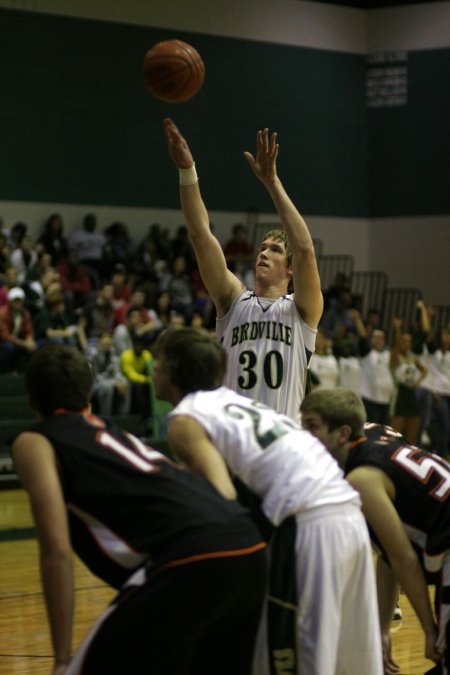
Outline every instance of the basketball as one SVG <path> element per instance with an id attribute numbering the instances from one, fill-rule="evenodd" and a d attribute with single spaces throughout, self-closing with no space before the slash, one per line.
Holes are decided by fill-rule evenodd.
<path id="1" fill-rule="evenodd" d="M 157 43 L 146 53 L 143 64 L 144 82 L 146 87 L 153 96 L 162 101 L 172 103 L 182 103 L 196 95 L 203 85 L 205 70 L 203 61 L 196 49 L 187 43 L 177 39 L 173 39 Z"/>

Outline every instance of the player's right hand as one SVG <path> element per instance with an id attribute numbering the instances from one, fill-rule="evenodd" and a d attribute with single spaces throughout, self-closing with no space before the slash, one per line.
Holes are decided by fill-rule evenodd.
<path id="1" fill-rule="evenodd" d="M 189 146 L 184 138 L 181 134 L 178 128 L 170 118 L 165 118 L 163 122 L 163 127 L 167 140 L 170 155 L 176 166 L 180 169 L 188 169 L 193 166 L 194 162 Z"/>

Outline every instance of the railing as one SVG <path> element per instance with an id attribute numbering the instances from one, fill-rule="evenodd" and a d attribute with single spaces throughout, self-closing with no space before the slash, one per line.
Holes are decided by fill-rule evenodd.
<path id="1" fill-rule="evenodd" d="M 375 308 L 381 313 L 383 302 L 384 293 L 387 287 L 388 282 L 388 278 L 385 272 L 353 271 L 350 281 L 350 287 L 352 294 L 355 308 L 359 310 L 363 318 L 367 316 L 370 309 Z"/>
<path id="2" fill-rule="evenodd" d="M 354 270 L 354 261 L 353 256 L 346 254 L 337 254 L 335 255 L 320 255 L 318 258 L 318 266 L 322 289 L 325 291 L 331 286 L 332 286 L 338 273 L 344 273 L 349 280 Z"/>
<path id="3" fill-rule="evenodd" d="M 387 288 L 384 292 L 383 296 L 382 311 L 382 324 L 385 331 L 388 344 L 392 343 L 394 329 L 393 324 L 393 318 L 401 318 L 403 322 L 403 327 L 406 332 L 410 330 L 410 327 L 417 318 L 417 301 L 422 299 L 422 294 L 420 290 L 415 288 Z"/>

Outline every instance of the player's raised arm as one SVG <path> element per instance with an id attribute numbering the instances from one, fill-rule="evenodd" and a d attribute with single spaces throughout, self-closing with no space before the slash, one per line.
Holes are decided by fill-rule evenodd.
<path id="1" fill-rule="evenodd" d="M 24 432 L 14 442 L 12 450 L 17 472 L 23 486 L 28 493 L 39 542 L 41 575 L 54 652 L 54 666 L 52 674 L 63 673 L 69 663 L 71 646 L 73 614 L 73 559 L 65 506 L 52 447 L 48 441 L 40 434 Z"/>
<path id="2" fill-rule="evenodd" d="M 269 139 L 269 132 L 267 128 L 257 132 L 255 157 L 247 150 L 244 155 L 257 178 L 264 184 L 272 199 L 287 235 L 293 254 L 293 274 L 294 296 L 297 306 L 305 322 L 312 328 L 317 327 L 323 311 L 323 300 L 313 241 L 306 223 L 287 193 L 277 173 L 276 165 L 279 149 L 276 133 L 272 133 Z"/>
<path id="3" fill-rule="evenodd" d="M 180 197 L 181 205 L 195 253 L 201 277 L 215 305 L 218 317 L 226 313 L 235 297 L 239 294 L 244 287 L 241 281 L 228 270 L 224 254 L 220 243 L 211 231 L 208 213 L 201 195 L 194 160 L 188 144 L 176 126 L 170 118 L 165 118 L 164 123 L 164 130 L 168 143 L 169 153 L 180 173 Z"/>

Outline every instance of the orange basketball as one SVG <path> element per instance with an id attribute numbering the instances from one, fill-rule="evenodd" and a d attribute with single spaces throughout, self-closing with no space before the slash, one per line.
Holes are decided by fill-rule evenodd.
<path id="1" fill-rule="evenodd" d="M 197 94 L 204 82 L 205 67 L 200 54 L 189 44 L 177 39 L 173 39 L 157 43 L 149 50 L 145 56 L 143 65 L 144 81 L 146 87 L 154 97 L 162 101 L 172 103 L 179 103 L 187 101 Z"/>

